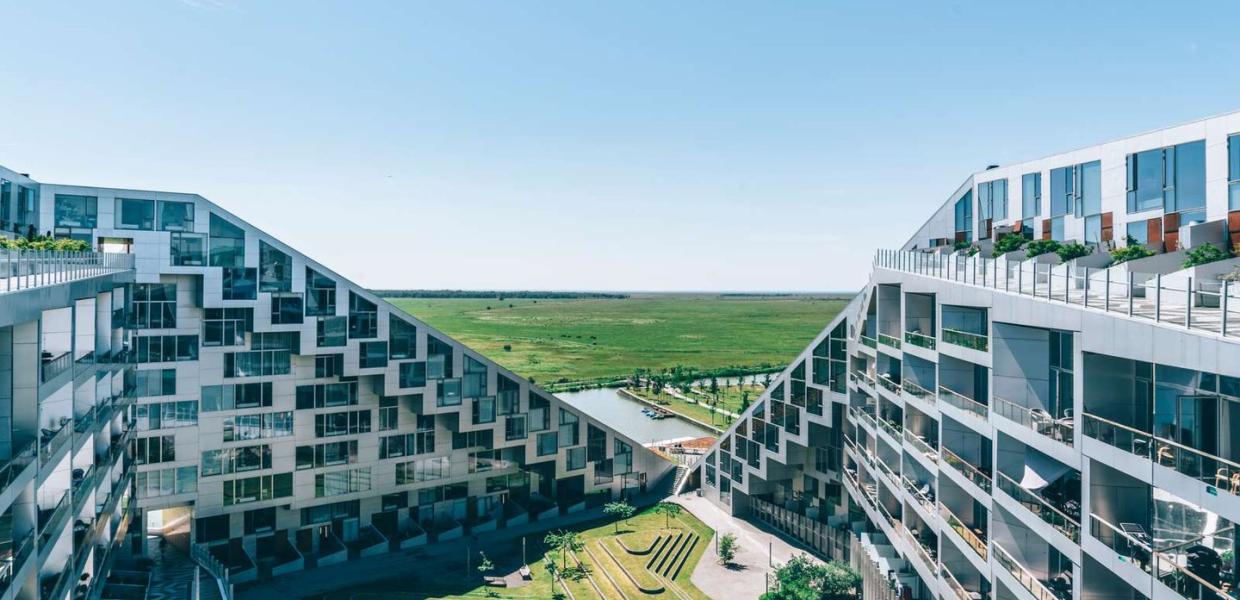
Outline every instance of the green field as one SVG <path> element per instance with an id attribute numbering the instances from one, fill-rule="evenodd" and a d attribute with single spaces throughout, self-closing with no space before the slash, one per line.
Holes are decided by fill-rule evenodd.
<path id="1" fill-rule="evenodd" d="M 786 297 L 651 294 L 622 299 L 577 299 L 573 300 L 396 298 L 391 302 L 512 370 L 541 384 L 586 381 L 603 381 L 626 377 L 638 368 L 658 370 L 679 365 L 700 370 L 739 367 L 783 368 L 848 302 L 837 298 L 798 296 Z"/>

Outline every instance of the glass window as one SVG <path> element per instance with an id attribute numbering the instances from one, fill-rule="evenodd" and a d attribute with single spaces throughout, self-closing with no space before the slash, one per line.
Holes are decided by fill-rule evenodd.
<path id="1" fill-rule="evenodd" d="M 349 291 L 349 322 L 348 339 L 377 337 L 377 308 L 376 304 L 351 291 Z"/>
<path id="2" fill-rule="evenodd" d="M 55 194 L 55 227 L 85 228 L 92 229 L 97 226 L 97 197 L 91 196 L 60 194 Z"/>
<path id="3" fill-rule="evenodd" d="M 1026 174 L 1022 176 L 1022 219 L 1030 219 L 1039 215 L 1041 208 L 1041 172 Z"/>
<path id="4" fill-rule="evenodd" d="M 1205 141 L 1201 140 L 1167 147 L 1154 149 L 1127 155 L 1127 208 L 1129 213 L 1155 209 L 1162 207 L 1166 213 L 1178 212 L 1189 213 L 1180 223 L 1204 220 L 1205 194 Z"/>
<path id="5" fill-rule="evenodd" d="M 956 241 L 972 241 L 972 220 L 973 208 L 972 191 L 970 190 L 954 204 L 954 220 Z"/>
<path id="6" fill-rule="evenodd" d="M 411 363 L 402 363 L 398 365 L 399 379 L 399 384 L 401 388 L 408 388 L 423 387 L 427 384 L 426 362 L 413 362 Z"/>
<path id="7" fill-rule="evenodd" d="M 205 266 L 205 250 L 206 236 L 198 234 L 173 232 L 170 238 L 170 254 L 171 264 L 175 266 Z"/>
<path id="8" fill-rule="evenodd" d="M 257 274 L 255 268 L 223 268 L 222 273 L 222 300 L 257 300 Z"/>
<path id="9" fill-rule="evenodd" d="M 1094 215 L 1085 217 L 1085 243 L 1097 244 L 1101 242 L 1101 215 Z"/>
<path id="10" fill-rule="evenodd" d="M 345 346 L 347 343 L 347 337 L 348 319 L 344 316 L 320 317 L 317 324 L 317 330 L 316 343 L 318 347 L 334 347 Z"/>
<path id="11" fill-rule="evenodd" d="M 558 448 L 558 437 L 557 432 L 552 432 L 540 433 L 537 437 L 537 456 L 546 456 L 555 454 Z"/>
<path id="12" fill-rule="evenodd" d="M 585 468 L 586 460 L 586 451 L 585 447 L 568 448 L 566 455 L 566 470 L 579 470 Z"/>
<path id="13" fill-rule="evenodd" d="M 194 213 L 194 204 L 187 202 L 159 201 L 159 225 L 162 231 L 193 232 L 195 218 Z"/>
<path id="14" fill-rule="evenodd" d="M 483 396 L 475 399 L 473 405 L 473 424 L 493 423 L 496 419 L 496 405 L 494 396 Z"/>
<path id="15" fill-rule="evenodd" d="M 1079 200 L 1081 207 L 1081 215 L 1086 216 L 1101 214 L 1101 164 L 1099 160 L 1078 165 L 1078 171 L 1080 180 L 1079 191 Z"/>
<path id="16" fill-rule="evenodd" d="M 1070 213 L 1073 207 L 1074 185 L 1073 167 L 1065 167 L 1050 170 L 1050 216 L 1056 217 Z"/>
<path id="17" fill-rule="evenodd" d="M 361 342 L 359 345 L 359 356 L 360 368 L 382 368 L 387 366 L 388 359 L 387 348 L 387 342 Z"/>
<path id="18" fill-rule="evenodd" d="M 336 316 L 336 282 L 307 267 L 306 272 L 306 316 Z"/>
<path id="19" fill-rule="evenodd" d="M 273 294 L 271 300 L 271 320 L 272 324 L 299 324 L 303 323 L 303 303 L 301 294 L 294 294 L 285 293 L 281 294 Z"/>
<path id="20" fill-rule="evenodd" d="M 443 407 L 448 406 L 459 406 L 462 402 L 462 398 L 461 393 L 462 383 L 460 378 L 440 379 L 437 384 L 437 406 Z"/>
<path id="21" fill-rule="evenodd" d="M 239 268 L 244 266 L 245 242 L 245 234 L 241 228 L 212 213 L 210 217 L 210 233 L 209 252 L 210 266 L 229 267 Z"/>
<path id="22" fill-rule="evenodd" d="M 417 330 L 415 326 L 393 315 L 389 315 L 389 351 L 391 360 L 408 359 L 416 358 L 416 344 Z"/>
<path id="23" fill-rule="evenodd" d="M 245 334 L 252 331 L 252 319 L 253 312 L 252 308 L 231 307 L 227 308 L 204 308 L 203 325 L 203 346 L 240 346 L 245 344 Z"/>
<path id="24" fill-rule="evenodd" d="M 133 299 L 130 304 L 129 327 L 136 329 L 159 329 L 176 327 L 176 284 L 135 284 L 131 287 Z"/>
<path id="25" fill-rule="evenodd" d="M 155 200 L 116 198 L 115 203 L 115 219 L 114 228 L 119 229 L 155 230 Z"/>
<path id="26" fill-rule="evenodd" d="M 1240 210 L 1240 134 L 1228 136 L 1228 154 L 1229 210 Z"/>
<path id="27" fill-rule="evenodd" d="M 1141 245 L 1148 244 L 1148 228 L 1147 221 L 1143 220 L 1126 223 L 1126 245 Z"/>
<path id="28" fill-rule="evenodd" d="M 290 292 L 292 285 L 292 261 L 290 256 L 278 250 L 260 239 L 260 278 L 259 291 L 268 292 Z"/>
<path id="29" fill-rule="evenodd" d="M 336 377 L 343 375 L 343 354 L 332 354 L 330 355 L 319 355 L 315 357 L 315 377 L 319 378 Z"/>
<path id="30" fill-rule="evenodd" d="M 1195 216 L 1195 220 L 1204 221 L 1204 209 L 1206 204 L 1205 179 L 1205 142 L 1204 140 L 1174 146 L 1174 193 L 1171 204 L 1165 207 L 1166 212 L 1194 212 L 1199 210 L 1203 213 L 1198 220 Z M 1185 219 L 1181 219 L 1181 223 L 1185 224 Z"/>

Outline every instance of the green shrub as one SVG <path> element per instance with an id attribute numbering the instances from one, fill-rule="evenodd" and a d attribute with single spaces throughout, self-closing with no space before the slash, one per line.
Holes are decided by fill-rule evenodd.
<path id="1" fill-rule="evenodd" d="M 967 248 L 971 245 L 971 242 L 962 240 L 961 241 L 957 241 L 953 244 L 953 248 L 958 251 Z"/>
<path id="2" fill-rule="evenodd" d="M 971 257 L 977 255 L 980 251 L 980 247 L 975 245 L 971 245 L 966 252 L 966 255 Z"/>
<path id="3" fill-rule="evenodd" d="M 1063 244 L 1055 251 L 1064 263 L 1074 259 L 1086 256 L 1092 253 L 1094 247 L 1073 242 L 1073 243 Z"/>
<path id="4" fill-rule="evenodd" d="M 994 254 L 997 256 L 1013 251 L 1017 250 L 1024 246 L 1027 240 L 1023 236 L 1016 234 L 1009 234 L 997 240 L 994 244 Z"/>
<path id="5" fill-rule="evenodd" d="M 10 239 L 0 239 L 0 249 L 66 252 L 85 252 L 91 249 L 88 243 L 80 240 L 65 238 L 55 238 L 40 236 L 33 239 L 22 238 Z"/>
<path id="6" fill-rule="evenodd" d="M 1060 247 L 1060 242 L 1053 240 L 1035 240 L 1028 242 L 1025 248 L 1027 256 L 1031 258 L 1044 254 L 1058 251 Z"/>
<path id="7" fill-rule="evenodd" d="M 1226 251 L 1212 244 L 1203 244 L 1188 250 L 1186 258 L 1182 266 L 1185 268 L 1202 265 L 1231 257 Z"/>
<path id="8" fill-rule="evenodd" d="M 1128 261 L 1152 256 L 1155 253 L 1144 246 L 1137 244 L 1131 244 L 1124 247 L 1112 249 L 1110 252 L 1113 264 L 1120 264 Z"/>

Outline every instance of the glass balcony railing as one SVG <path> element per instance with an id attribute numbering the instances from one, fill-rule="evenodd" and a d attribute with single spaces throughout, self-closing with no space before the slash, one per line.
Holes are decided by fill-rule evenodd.
<path id="1" fill-rule="evenodd" d="M 46 430 L 41 431 L 40 459 L 42 463 L 49 463 L 52 456 L 58 453 L 61 448 L 68 442 L 72 428 L 67 426 L 68 420 L 62 419 L 63 423 L 59 429 L 54 431 Z"/>
<path id="2" fill-rule="evenodd" d="M 894 394 L 900 394 L 901 386 L 900 382 L 895 380 L 884 374 L 876 377 L 879 386 Z"/>
<path id="3" fill-rule="evenodd" d="M 878 419 L 878 423 L 882 430 L 889 434 L 896 443 L 901 439 L 903 428 L 901 424 L 890 418 Z"/>
<path id="4" fill-rule="evenodd" d="M 1058 419 L 1053 417 L 1048 413 L 1039 409 L 1032 409 L 995 395 L 993 406 L 996 414 L 1032 430 L 1046 437 L 1070 446 L 1074 445 L 1074 421 L 1070 415 Z"/>
<path id="5" fill-rule="evenodd" d="M 931 444 L 921 437 L 915 434 L 909 429 L 904 429 L 904 440 L 914 447 L 920 454 L 932 462 L 937 464 L 939 457 L 939 453 L 937 447 L 937 443 Z"/>
<path id="6" fill-rule="evenodd" d="M 1129 426 L 1125 425 L 1088 413 L 1083 413 L 1083 419 L 1084 435 L 1138 456 L 1150 459 L 1150 450 L 1153 438 L 1150 434 Z"/>
<path id="7" fill-rule="evenodd" d="M 1015 500 L 1025 508 L 1075 543 L 1080 543 L 1080 525 L 1078 519 L 1073 517 L 1053 506 L 1043 498 L 1020 486 L 1015 480 L 1000 471 L 997 475 L 999 489 Z"/>
<path id="8" fill-rule="evenodd" d="M 1161 465 L 1213 487 L 1240 496 L 1240 463 L 1177 443 L 1088 413 L 1083 413 L 1085 435 L 1140 457 L 1152 460 Z"/>
<path id="9" fill-rule="evenodd" d="M 984 421 L 988 419 L 988 406 L 944 386 L 940 385 L 938 389 L 939 390 L 938 399 L 941 401 L 979 418 Z"/>
<path id="10" fill-rule="evenodd" d="M 1041 580 L 1035 576 L 1016 560 L 1002 547 L 996 544 L 994 551 L 997 562 L 1017 580 L 1019 584 L 1027 590 L 1037 600 L 1071 600 L 1073 592 L 1069 589 L 1065 592 L 1061 590 L 1053 591 Z"/>
<path id="11" fill-rule="evenodd" d="M 988 554 L 988 548 L 985 531 L 968 527 L 945 504 L 939 503 L 939 514 L 950 528 L 958 534 L 966 543 L 983 561 L 987 560 Z"/>
<path id="12" fill-rule="evenodd" d="M 879 333 L 878 336 L 878 342 L 895 349 L 900 349 L 901 345 L 900 339 L 890 335 Z"/>
<path id="13" fill-rule="evenodd" d="M 877 341 L 872 337 L 867 336 L 863 334 L 860 336 L 860 340 L 863 345 L 873 349 L 877 349 Z"/>
<path id="14" fill-rule="evenodd" d="M 850 373 L 853 382 L 859 384 L 865 384 L 873 388 L 876 384 L 873 376 L 864 371 L 857 369 L 853 369 Z"/>
<path id="15" fill-rule="evenodd" d="M 0 493 L 9 487 L 24 470 L 28 466 L 34 461 L 36 452 L 36 445 L 32 440 L 1 468 L 0 466 Z"/>
<path id="16" fill-rule="evenodd" d="M 901 387 L 905 393 L 932 404 L 936 401 L 934 393 L 927 389 L 910 380 L 906 379 L 901 382 Z"/>
<path id="17" fill-rule="evenodd" d="M 41 382 L 48 382 L 72 367 L 73 363 L 71 355 L 68 351 L 55 356 L 46 356 L 41 362 Z"/>
<path id="18" fill-rule="evenodd" d="M 908 331 L 904 334 L 906 343 L 930 350 L 935 350 L 936 346 L 936 342 L 935 338 L 925 335 L 921 333 Z"/>
<path id="19" fill-rule="evenodd" d="M 987 353 L 989 344 L 988 340 L 988 336 L 980 334 L 943 327 L 941 330 L 941 336 L 943 342 Z"/>
<path id="20" fill-rule="evenodd" d="M 936 570 L 939 564 L 937 558 L 937 548 L 932 548 L 930 540 L 925 541 L 920 537 L 901 524 L 897 529 L 901 535 L 914 550 L 916 555 L 920 557 L 931 570 Z"/>
<path id="21" fill-rule="evenodd" d="M 940 571 L 942 578 L 947 584 L 951 597 L 960 600 L 990 600 L 990 593 L 979 591 L 971 591 L 966 588 L 959 582 L 945 565 L 941 565 Z"/>
<path id="22" fill-rule="evenodd" d="M 943 463 L 947 464 L 965 476 L 970 481 L 987 493 L 991 491 L 992 482 L 990 476 L 986 474 L 948 449 L 944 446 L 941 446 L 940 451 Z"/>
<path id="23" fill-rule="evenodd" d="M 913 480 L 907 477 L 902 477 L 900 480 L 904 488 L 923 508 L 932 513 L 936 510 L 935 505 L 935 501 L 932 489 L 929 484 L 920 484 Z"/>
<path id="24" fill-rule="evenodd" d="M 6 592 L 13 583 L 13 578 L 30 557 L 34 548 L 35 533 L 32 529 L 28 534 L 13 546 L 17 549 L 8 557 L 0 560 L 0 594 Z"/>
<path id="25" fill-rule="evenodd" d="M 45 548 L 50 541 L 53 535 L 59 532 L 67 519 L 69 514 L 69 494 L 62 495 L 59 501 L 54 508 L 41 510 L 39 512 L 39 546 Z"/>
<path id="26" fill-rule="evenodd" d="M 1096 515 L 1090 514 L 1090 535 L 1112 550 L 1121 558 L 1148 573 L 1152 573 L 1152 566 L 1151 559 L 1152 555 L 1149 536 L 1144 532 L 1144 528 L 1127 525 L 1131 532 L 1126 532 Z"/>

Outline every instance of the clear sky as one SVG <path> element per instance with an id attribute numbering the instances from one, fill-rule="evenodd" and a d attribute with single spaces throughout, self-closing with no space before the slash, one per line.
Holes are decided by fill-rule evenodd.
<path id="1" fill-rule="evenodd" d="M 874 249 L 902 243 L 968 174 L 989 164 L 1013 162 L 1240 107 L 1240 40 L 1235 33 L 1240 7 L 1236 2 L 954 2 L 458 2 L 324 3 L 205 0 L 61 3 L 0 1 L 0 163 L 46 181 L 198 192 L 365 286 L 412 288 L 658 290 L 846 290 L 862 286 Z"/>

